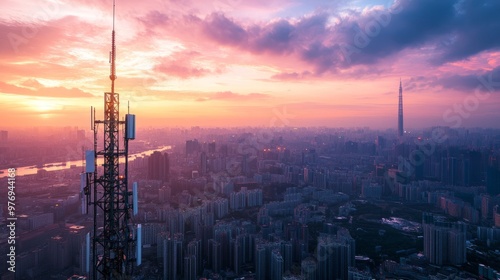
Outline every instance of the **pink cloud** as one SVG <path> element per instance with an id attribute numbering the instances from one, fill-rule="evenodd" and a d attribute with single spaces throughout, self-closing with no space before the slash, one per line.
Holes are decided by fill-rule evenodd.
<path id="1" fill-rule="evenodd" d="M 155 71 L 160 72 L 168 76 L 172 76 L 184 79 L 193 78 L 204 76 L 216 73 L 221 73 L 223 67 L 220 65 L 215 65 L 209 68 L 204 66 L 198 65 L 203 62 L 210 64 L 211 63 L 204 60 L 200 53 L 193 51 L 183 51 L 174 53 L 168 57 L 163 58 L 155 67 Z"/>
<path id="2" fill-rule="evenodd" d="M 39 25 L 16 22 L 0 22 L 0 38 L 2 38 L 2 42 L 0 44 L 0 58 L 14 58 L 40 56 L 49 50 L 51 46 L 62 34 L 62 30 L 48 25 Z"/>
<path id="3" fill-rule="evenodd" d="M 93 95 L 76 88 L 54 87 L 42 87 L 39 83 L 29 82 L 27 83 L 30 85 L 37 88 L 34 90 L 17 86 L 3 82 L 0 82 L 0 92 L 4 93 L 30 96 L 45 97 L 62 97 L 66 98 L 87 97 L 93 97 Z"/>
<path id="4" fill-rule="evenodd" d="M 221 100 L 224 101 L 240 101 L 259 100 L 269 98 L 269 95 L 265 94 L 257 93 L 243 94 L 239 94 L 228 91 L 224 92 L 218 92 L 212 95 L 206 97 L 198 98 L 196 101 L 202 102 L 207 101 Z"/>
<path id="5" fill-rule="evenodd" d="M 272 76 L 271 79 L 282 81 L 290 81 L 303 80 L 308 78 L 313 74 L 308 71 L 305 71 L 301 73 L 293 72 L 283 72 Z"/>

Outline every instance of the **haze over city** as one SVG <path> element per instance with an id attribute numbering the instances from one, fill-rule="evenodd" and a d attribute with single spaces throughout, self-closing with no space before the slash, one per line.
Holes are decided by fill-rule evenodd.
<path id="1" fill-rule="evenodd" d="M 117 89 L 123 106 L 129 99 L 131 112 L 137 113 L 139 126 L 310 126 L 396 128 L 398 81 L 403 82 L 406 128 L 418 128 L 443 125 L 498 127 L 500 72 L 498 68 L 500 39 L 497 35 L 500 25 L 497 15 L 500 3 L 496 1 L 297 1 L 285 0 L 251 1 L 230 0 L 210 1 L 143 1 L 138 5 L 136 1 L 124 0 L 117 7 Z M 101 106 L 103 91 L 109 91 L 109 72 L 108 55 L 112 12 L 110 1 L 32 1 L 29 6 L 24 2 L 7 0 L 0 3 L 0 77 L 0 108 L 5 121 L 1 127 L 88 125 L 89 106 Z M 287 123 L 272 122 L 279 114 L 287 116 Z M 480 93 L 482 97 L 471 101 L 474 92 Z M 457 105 L 471 109 L 460 110 Z"/>

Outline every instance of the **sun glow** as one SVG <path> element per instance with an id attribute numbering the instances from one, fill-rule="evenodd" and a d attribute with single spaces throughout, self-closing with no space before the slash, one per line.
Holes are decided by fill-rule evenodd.
<path id="1" fill-rule="evenodd" d="M 38 99 L 36 100 L 31 100 L 29 105 L 36 111 L 41 112 L 48 112 L 61 109 L 61 106 L 58 104 L 50 100 L 46 100 Z"/>

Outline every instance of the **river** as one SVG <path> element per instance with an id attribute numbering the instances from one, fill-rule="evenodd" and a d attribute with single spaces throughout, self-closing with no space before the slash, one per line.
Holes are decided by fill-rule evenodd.
<path id="1" fill-rule="evenodd" d="M 16 170 L 16 176 L 19 176 L 36 174 L 38 169 L 43 169 L 47 171 L 55 171 L 68 169 L 72 167 L 82 167 L 85 163 L 81 160 L 74 160 L 76 161 L 60 162 L 56 162 L 46 163 L 40 168 L 34 165 L 30 166 L 26 166 L 20 167 L 13 166 Z M 159 148 L 146 151 L 130 155 L 129 156 L 129 162 L 134 160 L 138 157 L 151 155 L 154 151 L 163 151 L 171 149 L 171 146 L 164 146 Z M 7 177 L 8 173 L 8 169 L 2 169 L 0 172 L 0 178 Z M 97 164 L 100 165 L 103 163 L 103 159 L 101 156 L 98 160 Z M 124 162 L 123 157 L 119 162 Z"/>

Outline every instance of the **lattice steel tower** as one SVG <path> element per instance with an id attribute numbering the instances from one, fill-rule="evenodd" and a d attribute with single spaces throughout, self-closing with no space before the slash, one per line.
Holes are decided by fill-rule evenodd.
<path id="1" fill-rule="evenodd" d="M 403 136 L 404 132 L 403 123 L 403 100 L 402 91 L 403 93 L 402 87 L 402 83 L 400 79 L 399 96 L 398 117 L 398 134 L 400 137 Z"/>
<path id="2" fill-rule="evenodd" d="M 135 115 L 126 114 L 124 120 L 120 120 L 119 107 L 119 94 L 115 92 L 116 68 L 115 62 L 116 56 L 115 33 L 115 3 L 113 0 L 113 16 L 112 47 L 110 55 L 111 71 L 110 69 L 111 91 L 104 93 L 104 120 L 95 120 L 95 109 L 91 109 L 91 127 L 94 133 L 94 151 L 87 151 L 86 158 L 86 186 L 84 190 L 89 205 L 93 205 L 94 224 L 92 241 L 92 258 L 91 262 L 93 279 L 128 279 L 132 272 L 132 264 L 135 260 L 134 249 L 136 238 L 133 226 L 130 222 L 132 205 L 128 184 L 128 144 L 129 140 L 135 139 Z M 98 145 L 99 124 L 103 124 L 103 145 Z"/>

